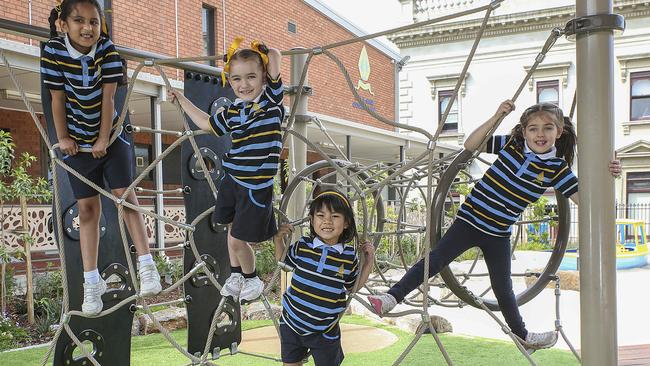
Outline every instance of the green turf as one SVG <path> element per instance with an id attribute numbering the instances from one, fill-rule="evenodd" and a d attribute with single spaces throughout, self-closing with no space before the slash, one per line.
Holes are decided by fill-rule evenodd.
<path id="1" fill-rule="evenodd" d="M 528 365 L 525 357 L 519 353 L 511 342 L 447 334 L 439 336 L 455 365 L 489 366 Z M 135 337 L 132 341 L 131 365 L 136 366 L 165 365 L 184 365 L 188 363 L 186 358 L 178 352 L 159 334 Z M 345 316 L 342 322 L 363 325 L 372 325 L 390 331 L 398 336 L 398 342 L 382 350 L 369 353 L 350 353 L 345 357 L 344 365 L 370 365 L 374 366 L 391 365 L 411 341 L 413 336 L 396 328 L 378 323 L 356 316 Z M 425 366 L 446 364 L 430 335 L 425 335 L 401 364 L 407 366 Z M 25 365 L 40 365 L 42 358 L 46 351 L 46 347 L 21 351 L 0 353 L 0 365 L 20 366 Z M 537 351 L 532 357 L 538 365 L 579 365 L 570 352 L 554 349 Z M 242 355 L 224 356 L 214 363 L 225 366 L 261 366 L 272 365 L 273 361 Z M 244 330 L 270 325 L 270 321 L 246 321 L 242 324 Z M 182 346 L 186 344 L 186 330 L 173 331 L 173 336 Z M 313 365 L 312 361 L 306 365 Z"/>

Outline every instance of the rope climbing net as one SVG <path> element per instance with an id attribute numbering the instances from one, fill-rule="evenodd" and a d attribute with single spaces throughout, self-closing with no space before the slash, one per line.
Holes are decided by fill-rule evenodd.
<path id="1" fill-rule="evenodd" d="M 415 295 L 404 300 L 412 309 L 385 315 L 395 317 L 411 314 L 422 315 L 422 325 L 409 345 L 394 363 L 399 365 L 428 328 L 448 365 L 452 362 L 434 328 L 429 311 L 430 305 L 461 307 L 467 304 L 485 310 L 511 338 L 530 364 L 535 364 L 519 340 L 493 312 L 499 310 L 497 302 L 484 297 L 490 292 L 490 288 L 469 290 L 469 281 L 487 274 L 475 272 L 479 258 L 477 253 L 468 269 L 456 273 L 447 268 L 429 281 L 429 253 L 450 223 L 455 214 L 451 189 L 458 184 L 472 184 L 475 180 L 466 170 L 474 160 L 483 161 L 478 152 L 461 150 L 440 158 L 435 158 L 436 144 L 492 13 L 504 0 L 496 0 L 487 5 L 409 25 L 322 46 L 282 52 L 284 56 L 302 54 L 307 56 L 285 126 L 282 141 L 291 154 L 294 141 L 300 141 L 321 156 L 322 160 L 301 170 L 291 169 L 291 178 L 276 209 L 281 222 L 305 229 L 308 225 L 308 206 L 317 189 L 335 188 L 347 193 L 359 213 L 360 241 L 369 240 L 378 248 L 383 238 L 394 237 L 386 256 L 375 261 L 373 274 L 363 288 L 354 287 L 346 305 L 353 299 L 372 311 L 372 307 L 362 296 L 372 294 L 394 283 L 386 273 L 393 269 L 407 269 L 422 258 L 425 263 L 424 282 Z M 448 104 L 434 133 L 387 119 L 368 106 L 358 93 L 344 64 L 331 50 L 338 47 L 433 24 L 480 12 L 485 14 Z M 164 290 L 163 295 L 174 291 L 196 275 L 203 275 L 216 290 L 221 290 L 218 275 L 198 250 L 194 234 L 196 226 L 214 211 L 214 206 L 202 212 L 190 222 L 178 222 L 128 202 L 126 198 L 133 192 L 144 191 L 139 185 L 157 165 L 184 142 L 188 142 L 195 156 L 202 156 L 196 137 L 207 133 L 191 129 L 178 102 L 174 103 L 184 127 L 183 131 L 168 131 L 125 125 L 129 101 L 139 74 L 145 67 L 152 68 L 160 75 L 167 89 L 173 88 L 162 67 L 173 63 L 222 59 L 222 55 L 202 57 L 144 60 L 134 69 L 117 125 L 110 142 L 114 142 L 123 127 L 130 133 L 148 133 L 173 135 L 177 138 L 142 171 L 119 197 L 101 188 L 67 165 L 44 129 L 1 48 L 0 57 L 23 100 L 49 152 L 53 183 L 55 212 L 59 217 L 62 212 L 58 167 L 73 175 L 117 205 L 119 231 L 133 293 L 99 314 L 91 316 L 70 308 L 65 246 L 60 242 L 58 246 L 63 280 L 63 310 L 60 325 L 41 364 L 47 364 L 58 339 L 64 330 L 92 365 L 101 365 L 70 327 L 71 318 L 102 318 L 125 306 L 135 306 L 146 314 L 164 337 L 194 365 L 213 365 L 220 351 L 210 349 L 217 330 L 229 326 L 228 309 L 237 305 L 222 297 L 213 313 L 205 346 L 201 354 L 191 354 L 180 345 L 156 318 L 147 299 L 139 294 L 139 286 L 124 223 L 124 209 L 133 210 L 187 232 L 187 243 L 173 248 L 192 252 L 196 264 L 179 280 Z M 303 95 L 308 68 L 314 56 L 324 56 L 336 64 L 358 104 L 374 118 L 390 126 L 422 134 L 428 140 L 427 149 L 415 158 L 390 164 L 379 162 L 366 165 L 348 160 L 342 151 L 338 151 L 339 158 L 332 158 L 319 147 L 293 128 L 298 104 Z M 544 220 L 558 220 L 558 234 L 548 265 L 539 273 L 528 272 L 512 275 L 534 278 L 533 285 L 517 295 L 518 303 L 522 304 L 534 298 L 551 281 L 555 281 L 556 311 L 555 327 L 579 358 L 562 329 L 559 310 L 560 286 L 556 271 L 567 244 L 569 217 L 568 204 L 565 198 L 558 194 L 558 216 Z M 557 28 L 552 31 L 525 77 L 511 99 L 516 101 L 531 76 L 564 30 Z M 277 330 L 279 322 L 271 309 L 269 293 L 280 278 L 280 272 L 293 270 L 280 261 L 260 298 Z M 381 192 L 388 187 L 395 188 L 399 202 L 395 218 L 387 218 Z M 196 160 L 216 201 L 217 188 L 203 159 Z M 318 126 L 326 138 L 338 149 L 337 145 L 319 119 L 311 116 L 310 121 Z M 62 219 L 56 219 L 56 233 L 59 241 L 64 240 Z M 449 288 L 452 292 L 432 296 L 431 287 Z M 290 204 L 297 196 L 304 205 L 291 213 Z M 424 209 L 413 206 L 408 200 L 416 195 L 424 204 Z M 501 122 L 503 116 L 483 140 L 484 145 Z M 417 251 L 406 248 L 405 242 L 416 243 Z M 518 231 L 531 221 L 522 221 L 515 224 Z M 234 344 L 229 354 L 238 353 Z M 516 239 L 512 246 L 513 253 L 518 243 Z M 285 241 L 284 259 L 288 248 Z"/>

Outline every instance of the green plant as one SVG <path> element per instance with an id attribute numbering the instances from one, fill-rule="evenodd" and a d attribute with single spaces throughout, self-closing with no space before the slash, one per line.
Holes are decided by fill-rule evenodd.
<path id="1" fill-rule="evenodd" d="M 0 246 L 4 246 L 4 221 L 6 217 L 4 213 L 4 206 L 8 202 L 20 199 L 20 206 L 21 214 L 26 214 L 27 202 L 32 201 L 44 202 L 50 200 L 52 193 L 46 180 L 41 177 L 35 178 L 30 175 L 28 171 L 32 164 L 37 161 L 36 157 L 26 152 L 20 155 L 16 164 L 13 164 L 15 159 L 14 152 L 15 145 L 9 132 L 0 131 L 0 237 L 3 241 Z M 31 279 L 31 255 L 29 251 L 29 245 L 33 240 L 29 234 L 28 223 L 23 221 L 22 226 L 26 233 L 20 235 L 26 249 L 24 253 L 27 264 L 27 277 Z M 28 280 L 27 287 L 27 302 L 33 306 L 33 298 L 31 297 L 32 283 Z M 28 318 L 31 324 L 34 320 L 33 312 L 29 311 Z M 2 297 L 2 307 L 6 306 Z M 2 289 L 7 286 L 3 282 Z M 1 263 L 6 263 L 3 257 Z M 1 266 L 3 272 L 6 266 Z"/>
<path id="2" fill-rule="evenodd" d="M 525 250 L 542 251 L 552 249 L 553 245 L 550 240 L 548 231 L 542 230 L 542 220 L 546 219 L 548 215 L 547 209 L 548 205 L 548 199 L 542 196 L 538 201 L 530 205 L 524 216 L 524 220 L 537 221 L 527 225 L 527 239 L 516 246 L 518 250 Z M 554 227 L 556 222 L 548 219 L 548 227 Z"/>
<path id="3" fill-rule="evenodd" d="M 51 326 L 58 323 L 60 319 L 62 308 L 62 304 L 60 299 L 46 298 L 35 300 L 36 329 L 40 335 L 49 335 L 51 332 Z"/>
<path id="4" fill-rule="evenodd" d="M 51 326 L 59 322 L 62 310 L 63 297 L 62 288 L 62 273 L 60 269 L 54 269 L 51 263 L 48 264 L 45 272 L 35 277 L 34 282 L 34 308 L 36 331 L 42 335 L 49 335 L 51 332 Z M 17 314 L 27 314 L 26 300 L 20 297 L 15 306 L 15 310 Z"/>
<path id="5" fill-rule="evenodd" d="M 45 272 L 40 275 L 35 277 L 34 282 L 34 297 L 36 301 L 44 298 L 53 299 L 62 299 L 63 295 L 62 286 L 62 273 L 60 269 L 54 269 L 54 266 L 48 262 Z"/>
<path id="6" fill-rule="evenodd" d="M 169 278 L 169 280 L 172 284 L 178 281 L 184 275 L 184 271 L 182 259 L 176 258 L 171 258 L 166 256 L 158 255 L 153 256 L 158 272 L 164 278 Z"/>
<path id="7" fill-rule="evenodd" d="M 258 275 L 263 277 L 271 273 L 275 270 L 277 266 L 277 262 L 275 258 L 275 254 L 274 245 L 272 241 L 267 241 L 257 245 L 255 249 L 256 249 L 256 268 Z"/>
<path id="8" fill-rule="evenodd" d="M 19 343 L 28 339 L 30 339 L 25 329 L 14 324 L 10 319 L 0 315 L 0 351 L 2 351 L 16 347 Z"/>

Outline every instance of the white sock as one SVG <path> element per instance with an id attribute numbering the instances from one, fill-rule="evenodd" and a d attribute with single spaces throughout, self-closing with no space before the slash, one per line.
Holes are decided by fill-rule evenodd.
<path id="1" fill-rule="evenodd" d="M 138 260 L 140 265 L 142 265 L 155 264 L 153 258 L 151 254 L 147 254 L 139 256 L 138 255 Z"/>
<path id="2" fill-rule="evenodd" d="M 83 273 L 84 277 L 84 282 L 88 284 L 95 284 L 99 283 L 100 276 L 97 268 L 93 270 L 86 272 Z"/>

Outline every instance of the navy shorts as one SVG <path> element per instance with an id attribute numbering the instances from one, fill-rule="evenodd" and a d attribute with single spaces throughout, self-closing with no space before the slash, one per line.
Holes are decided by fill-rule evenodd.
<path id="1" fill-rule="evenodd" d="M 231 176 L 226 173 L 219 188 L 215 210 L 213 217 L 214 221 L 220 224 L 231 224 L 230 232 L 233 237 L 237 239 L 252 243 L 262 242 L 274 236 L 277 231 L 276 221 L 273 212 L 272 202 L 273 194 L 273 186 L 257 190 L 253 190 L 246 188 L 235 182 Z"/>
<path id="2" fill-rule="evenodd" d="M 336 339 L 330 339 L 326 338 L 321 334 L 313 334 L 305 336 L 299 335 L 283 322 L 279 324 L 281 343 L 281 357 L 283 362 L 288 363 L 298 363 L 305 359 L 309 354 L 313 357 L 315 366 L 339 366 L 344 359 L 344 355 L 341 343 L 340 331 L 338 331 L 339 337 Z"/>
<path id="3" fill-rule="evenodd" d="M 128 141 L 123 138 L 124 131 L 107 149 L 107 153 L 103 158 L 96 159 L 89 153 L 80 152 L 73 156 L 64 155 L 63 159 L 65 163 L 95 184 L 104 189 L 105 189 L 104 180 L 105 179 L 110 189 L 127 188 L 133 181 L 133 175 L 132 171 L 134 163 L 133 149 Z M 72 174 L 68 172 L 71 188 L 76 199 L 88 198 L 99 194 L 96 190 L 84 183 Z"/>

